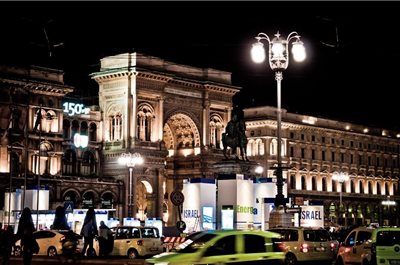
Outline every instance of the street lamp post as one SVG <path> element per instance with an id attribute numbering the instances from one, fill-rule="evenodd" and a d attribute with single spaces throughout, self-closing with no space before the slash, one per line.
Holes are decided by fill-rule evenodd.
<path id="1" fill-rule="evenodd" d="M 283 189 L 282 163 L 281 150 L 281 82 L 283 78 L 282 71 L 288 68 L 289 60 L 288 44 L 292 41 L 292 53 L 294 60 L 300 62 L 304 60 L 306 56 L 303 42 L 300 41 L 300 36 L 295 32 L 291 32 L 286 39 L 281 38 L 279 31 L 272 40 L 264 33 L 260 33 L 255 37 L 257 41 L 253 46 L 251 52 L 252 59 L 256 63 L 260 63 L 264 62 L 266 57 L 263 41 L 267 41 L 269 46 L 269 63 L 270 67 L 275 73 L 275 79 L 277 82 L 277 142 L 278 140 L 277 149 L 277 157 L 276 178 L 277 192 L 275 200 L 275 204 L 276 208 L 285 204 L 284 200 Z"/>
<path id="2" fill-rule="evenodd" d="M 349 177 L 347 172 L 339 172 L 341 173 L 334 174 L 332 178 L 334 180 L 338 181 L 339 184 L 340 182 L 340 203 L 339 207 L 341 207 L 342 203 L 342 192 L 343 184 L 344 182 L 349 180 Z"/>
<path id="3" fill-rule="evenodd" d="M 138 153 L 124 153 L 119 157 L 118 162 L 121 164 L 126 165 L 129 169 L 129 173 L 128 194 L 128 217 L 134 217 L 134 213 L 136 212 L 136 207 L 134 207 L 135 203 L 134 204 L 133 200 L 135 196 L 135 188 L 132 181 L 133 177 L 133 169 L 136 165 L 140 165 L 143 164 L 144 160 L 140 154 Z"/>

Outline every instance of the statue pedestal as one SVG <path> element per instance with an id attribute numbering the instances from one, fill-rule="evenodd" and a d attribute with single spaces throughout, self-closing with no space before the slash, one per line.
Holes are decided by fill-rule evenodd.
<path id="1" fill-rule="evenodd" d="M 255 169 L 258 165 L 258 163 L 251 161 L 247 161 L 231 159 L 225 159 L 214 164 L 213 166 L 215 170 L 218 175 L 224 174 L 228 175 L 233 174 L 241 174 L 254 177 L 255 175 Z"/>
<path id="2" fill-rule="evenodd" d="M 293 215 L 293 214 L 285 212 L 284 207 L 285 206 L 281 205 L 277 207 L 276 207 L 270 212 L 269 221 L 269 228 L 280 227 L 288 227 L 293 226 L 293 221 L 292 223 Z"/>
<path id="3" fill-rule="evenodd" d="M 254 215 L 257 214 L 257 210 L 254 206 L 255 201 L 254 190 L 254 185 L 253 181 L 255 176 L 255 169 L 258 165 L 256 162 L 231 159 L 227 159 L 214 164 L 214 168 L 218 176 L 217 175 L 216 218 L 216 229 L 251 229 L 254 225 Z"/>

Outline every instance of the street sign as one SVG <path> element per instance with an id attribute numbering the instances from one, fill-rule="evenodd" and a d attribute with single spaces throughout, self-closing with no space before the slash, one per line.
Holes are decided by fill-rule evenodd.
<path id="1" fill-rule="evenodd" d="M 301 209 L 300 207 L 296 207 L 294 208 L 286 208 L 285 211 L 287 213 L 300 213 Z"/>
<path id="2" fill-rule="evenodd" d="M 183 232 L 186 228 L 186 223 L 183 221 L 178 221 L 176 224 L 176 228 L 181 232 Z"/>
<path id="3" fill-rule="evenodd" d="M 170 198 L 171 202 L 176 206 L 178 206 L 182 204 L 183 204 L 184 200 L 184 196 L 182 192 L 177 190 L 172 192 L 171 191 Z"/>
<path id="4" fill-rule="evenodd" d="M 74 202 L 72 201 L 65 201 L 64 204 L 64 208 L 66 213 L 72 213 L 74 208 Z"/>

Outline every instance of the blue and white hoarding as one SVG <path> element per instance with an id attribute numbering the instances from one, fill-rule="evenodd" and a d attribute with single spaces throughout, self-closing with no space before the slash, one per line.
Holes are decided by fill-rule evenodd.
<path id="1" fill-rule="evenodd" d="M 182 206 L 182 219 L 186 224 L 186 228 L 185 232 L 189 232 L 204 230 L 209 230 L 215 229 L 215 220 L 216 198 L 216 185 L 214 179 L 197 178 L 195 179 L 184 180 L 182 192 L 185 199 Z"/>

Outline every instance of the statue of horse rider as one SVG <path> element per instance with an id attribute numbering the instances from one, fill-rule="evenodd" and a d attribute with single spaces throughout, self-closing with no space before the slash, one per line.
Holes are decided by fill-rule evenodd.
<path id="1" fill-rule="evenodd" d="M 239 113 L 243 113 L 242 111 L 235 109 L 232 113 L 231 119 L 228 123 L 225 132 L 222 134 L 223 152 L 226 159 L 230 159 L 227 153 L 227 147 L 231 147 L 231 153 L 234 154 L 236 159 L 238 160 L 240 159 L 248 161 L 246 152 L 247 146 L 246 127 L 245 122 L 243 118 L 243 115 L 239 115 Z M 237 154 L 237 148 L 241 149 L 240 150 L 240 155 Z"/>

